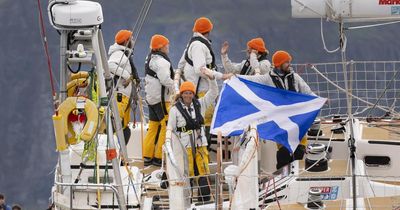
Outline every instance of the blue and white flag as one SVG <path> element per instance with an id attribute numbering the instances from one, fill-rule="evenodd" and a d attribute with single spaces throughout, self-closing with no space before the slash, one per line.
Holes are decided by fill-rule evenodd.
<path id="1" fill-rule="evenodd" d="M 292 152 L 296 149 L 300 141 L 314 121 L 326 99 L 318 97 L 275 88 L 250 81 L 240 78 L 234 77 L 225 83 L 220 94 L 211 125 L 211 133 L 216 134 L 220 131 L 223 136 L 236 136 L 243 133 L 243 129 L 253 123 L 256 124 L 260 138 L 274 141 L 286 147 Z"/>

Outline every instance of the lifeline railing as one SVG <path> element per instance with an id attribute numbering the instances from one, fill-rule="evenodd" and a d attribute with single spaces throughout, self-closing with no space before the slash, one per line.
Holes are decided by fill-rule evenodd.
<path id="1" fill-rule="evenodd" d="M 99 184 L 81 183 L 68 183 L 54 182 L 55 186 L 68 187 L 70 191 L 69 202 L 69 206 L 71 210 L 74 209 L 73 202 L 74 198 L 74 192 L 76 187 L 82 187 L 96 189 L 103 189 L 107 188 L 111 189 L 117 198 L 116 201 L 117 199 L 118 206 L 120 206 L 119 199 L 118 200 L 119 194 L 117 189 L 114 185 L 106 184 Z"/>
<path id="2" fill-rule="evenodd" d="M 322 97 L 328 98 L 328 103 L 321 109 L 320 116 L 325 117 L 330 117 L 336 115 L 347 115 L 347 110 L 346 91 L 351 94 L 351 99 L 352 113 L 357 117 L 384 117 L 399 118 L 400 106 L 400 102 L 398 99 L 400 96 L 400 61 L 351 61 L 344 63 L 347 67 L 348 73 L 349 90 L 344 89 L 345 85 L 343 69 L 343 62 L 305 64 L 297 64 L 293 65 L 294 71 L 299 74 L 316 94 Z"/>
<path id="3" fill-rule="evenodd" d="M 284 205 L 303 205 L 307 204 L 308 193 L 311 188 L 319 188 L 322 192 L 321 197 L 323 202 L 328 204 L 329 209 L 346 209 L 346 200 L 351 199 L 350 186 L 352 175 L 346 174 L 329 176 L 321 174 L 296 175 L 281 172 L 277 174 L 262 174 L 257 177 L 259 185 L 259 208 L 264 209 L 289 209 Z M 201 207 L 209 209 L 228 209 L 232 205 L 233 191 L 228 185 L 223 174 L 208 174 L 210 175 L 190 177 L 186 179 L 194 180 L 192 184 L 182 187 L 190 193 L 182 199 L 187 199 L 191 202 L 191 207 Z M 358 192 L 358 198 L 363 198 L 366 209 L 396 208 L 400 207 L 400 182 L 392 180 L 400 180 L 400 177 L 390 176 L 380 176 L 356 175 L 359 181 Z M 140 209 L 145 206 L 145 197 L 152 199 L 152 208 L 159 209 L 169 209 L 169 205 L 175 198 L 169 198 L 168 189 L 164 189 L 160 187 L 161 180 L 150 182 L 136 183 L 133 185 L 140 185 L 143 191 L 139 205 L 132 207 L 128 207 L 128 209 Z M 116 196 L 115 200 L 118 201 L 118 192 L 115 185 L 107 184 L 83 184 L 65 183 L 55 182 L 56 186 L 68 187 L 72 193 L 70 195 L 70 209 L 74 209 L 73 203 L 74 193 L 77 187 L 81 187 L 80 192 L 84 189 L 89 189 L 93 190 L 100 189 L 103 191 L 107 188 L 111 190 L 112 196 Z M 209 195 L 201 195 L 195 180 L 201 177 L 206 177 L 210 188 L 210 196 L 208 201 L 204 201 Z M 223 199 L 223 203 L 218 203 L 216 198 L 219 196 L 217 193 L 217 187 L 222 187 L 221 195 Z M 169 184 L 175 181 L 185 181 L 183 180 L 168 180 Z M 96 206 L 96 203 L 87 203 L 91 206 Z"/>

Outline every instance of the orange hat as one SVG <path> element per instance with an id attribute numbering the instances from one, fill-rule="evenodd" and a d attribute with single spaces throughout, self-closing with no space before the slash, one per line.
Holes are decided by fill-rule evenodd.
<path id="1" fill-rule="evenodd" d="M 119 30 L 115 36 L 115 42 L 120 45 L 124 44 L 127 41 L 131 38 L 132 34 L 132 32 L 128 30 L 120 30 L 120 32 Z"/>
<path id="2" fill-rule="evenodd" d="M 265 44 L 262 38 L 255 38 L 248 41 L 247 46 L 252 49 L 256 50 L 261 53 L 263 53 L 267 52 L 267 48 L 266 50 Z"/>
<path id="3" fill-rule="evenodd" d="M 193 83 L 189 81 L 186 81 L 182 83 L 180 87 L 180 94 L 181 94 L 186 91 L 190 91 L 194 93 L 195 95 L 195 87 Z"/>
<path id="4" fill-rule="evenodd" d="M 168 43 L 169 45 L 169 40 L 164 36 L 162 35 L 156 34 L 152 36 L 150 44 L 150 48 L 154 50 L 159 49 L 167 45 Z"/>
<path id="5" fill-rule="evenodd" d="M 208 18 L 204 17 L 200 17 L 195 21 L 193 29 L 193 32 L 198 32 L 203 34 L 204 33 L 210 32 L 213 28 L 213 24 L 212 23 Z"/>
<path id="6" fill-rule="evenodd" d="M 272 57 L 272 61 L 274 66 L 277 67 L 278 67 L 287 62 L 291 62 L 292 58 L 290 54 L 288 52 L 284 51 L 277 51 L 277 53 L 276 51 Z"/>

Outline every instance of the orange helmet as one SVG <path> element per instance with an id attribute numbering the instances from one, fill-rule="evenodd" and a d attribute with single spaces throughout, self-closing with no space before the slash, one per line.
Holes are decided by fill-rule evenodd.
<path id="1" fill-rule="evenodd" d="M 181 94 L 186 91 L 190 91 L 194 93 L 194 95 L 196 91 L 195 90 L 195 86 L 192 82 L 188 81 L 186 81 L 182 83 L 180 87 L 180 94 Z"/>
<path id="2" fill-rule="evenodd" d="M 167 45 L 168 43 L 169 45 L 169 40 L 164 36 L 162 35 L 156 34 L 152 36 L 150 44 L 150 48 L 153 50 L 159 49 Z"/>
<path id="3" fill-rule="evenodd" d="M 119 30 L 115 36 L 115 42 L 120 45 L 124 44 L 127 41 L 129 41 L 132 35 L 132 32 L 128 30 L 120 30 L 120 32 Z"/>
<path id="4" fill-rule="evenodd" d="M 265 53 L 266 51 L 268 54 L 268 51 L 265 46 L 264 40 L 261 38 L 255 38 L 248 41 L 247 46 L 252 49 L 256 50 L 261 53 Z"/>
<path id="5" fill-rule="evenodd" d="M 288 52 L 284 51 L 277 51 L 277 53 L 276 51 L 272 57 L 272 60 L 273 64 L 275 67 L 279 67 L 283 64 L 287 62 L 291 62 L 292 58 L 290 54 Z"/>
<path id="6" fill-rule="evenodd" d="M 204 33 L 210 32 L 213 28 L 213 24 L 212 23 L 208 18 L 204 17 L 200 17 L 195 21 L 193 29 L 193 32 L 198 32 L 203 34 Z"/>

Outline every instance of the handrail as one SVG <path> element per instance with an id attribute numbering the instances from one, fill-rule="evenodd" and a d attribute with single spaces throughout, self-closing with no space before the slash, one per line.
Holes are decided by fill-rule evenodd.
<path id="1" fill-rule="evenodd" d="M 70 209 L 73 209 L 72 203 L 72 194 L 73 190 L 72 187 L 88 187 L 86 188 L 92 187 L 100 189 L 103 188 L 110 188 L 114 193 L 117 197 L 118 206 L 122 206 L 121 205 L 118 198 L 119 198 L 119 194 L 117 189 L 112 185 L 106 184 L 96 184 L 84 183 L 86 184 L 80 183 L 63 183 L 55 181 L 54 184 L 58 186 L 70 187 L 71 188 L 70 193 Z"/>

